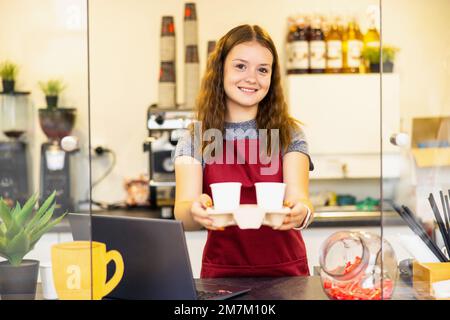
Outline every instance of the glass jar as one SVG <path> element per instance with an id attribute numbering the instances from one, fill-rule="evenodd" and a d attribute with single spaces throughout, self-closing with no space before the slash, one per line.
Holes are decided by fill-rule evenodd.
<path id="1" fill-rule="evenodd" d="M 397 275 L 397 260 L 394 251 L 389 243 L 385 239 L 381 240 L 379 236 L 369 232 L 357 231 L 340 231 L 333 234 L 325 240 L 321 247 L 320 256 L 321 275 L 322 285 L 326 294 L 330 299 L 341 300 L 373 300 L 390 299 L 392 296 Z"/>

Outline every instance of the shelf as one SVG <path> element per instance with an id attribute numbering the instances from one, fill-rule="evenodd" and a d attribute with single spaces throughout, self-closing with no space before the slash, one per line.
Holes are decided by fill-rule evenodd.
<path id="1" fill-rule="evenodd" d="M 423 167 L 446 166 L 450 166 L 450 148 L 412 148 L 412 153 L 415 159 L 416 163 L 418 167 Z"/>

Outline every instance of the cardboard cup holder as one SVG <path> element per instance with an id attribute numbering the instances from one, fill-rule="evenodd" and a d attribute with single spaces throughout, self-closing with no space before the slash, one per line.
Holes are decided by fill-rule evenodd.
<path id="1" fill-rule="evenodd" d="M 245 205 L 241 205 L 230 213 L 230 210 L 224 211 L 215 210 L 214 208 L 207 208 L 207 212 L 209 216 L 213 221 L 213 226 L 218 227 L 226 227 L 236 225 L 241 229 L 258 229 L 263 225 L 273 227 L 277 227 L 281 225 L 286 215 L 290 212 L 290 208 L 284 207 L 278 210 L 265 210 L 257 205 L 255 204 L 249 204 Z"/>

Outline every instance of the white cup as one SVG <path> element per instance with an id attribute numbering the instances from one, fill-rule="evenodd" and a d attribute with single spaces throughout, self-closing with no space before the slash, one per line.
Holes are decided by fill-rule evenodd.
<path id="1" fill-rule="evenodd" d="M 283 202 L 285 193 L 286 185 L 285 183 L 267 182 L 262 182 L 260 183 L 255 183 L 257 202 L 258 206 L 263 209 L 267 211 L 275 210 L 276 211 L 283 209 Z"/>
<path id="2" fill-rule="evenodd" d="M 222 212 L 226 211 L 231 212 L 238 208 L 240 204 L 240 199 L 241 183 L 237 182 L 228 182 L 224 183 L 214 183 L 210 185 L 212 193 L 214 205 L 214 210 Z"/>
<path id="3" fill-rule="evenodd" d="M 41 263 L 39 268 L 42 285 L 43 298 L 47 300 L 54 300 L 58 299 L 58 298 L 54 285 L 52 270 L 52 267 L 50 263 Z"/>

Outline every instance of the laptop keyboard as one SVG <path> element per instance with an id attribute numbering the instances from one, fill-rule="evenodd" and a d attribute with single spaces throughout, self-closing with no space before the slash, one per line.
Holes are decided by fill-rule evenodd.
<path id="1" fill-rule="evenodd" d="M 223 296 L 228 295 L 233 292 L 226 290 L 208 291 L 196 290 L 197 292 L 197 298 L 200 300 L 205 300 L 217 298 Z"/>

